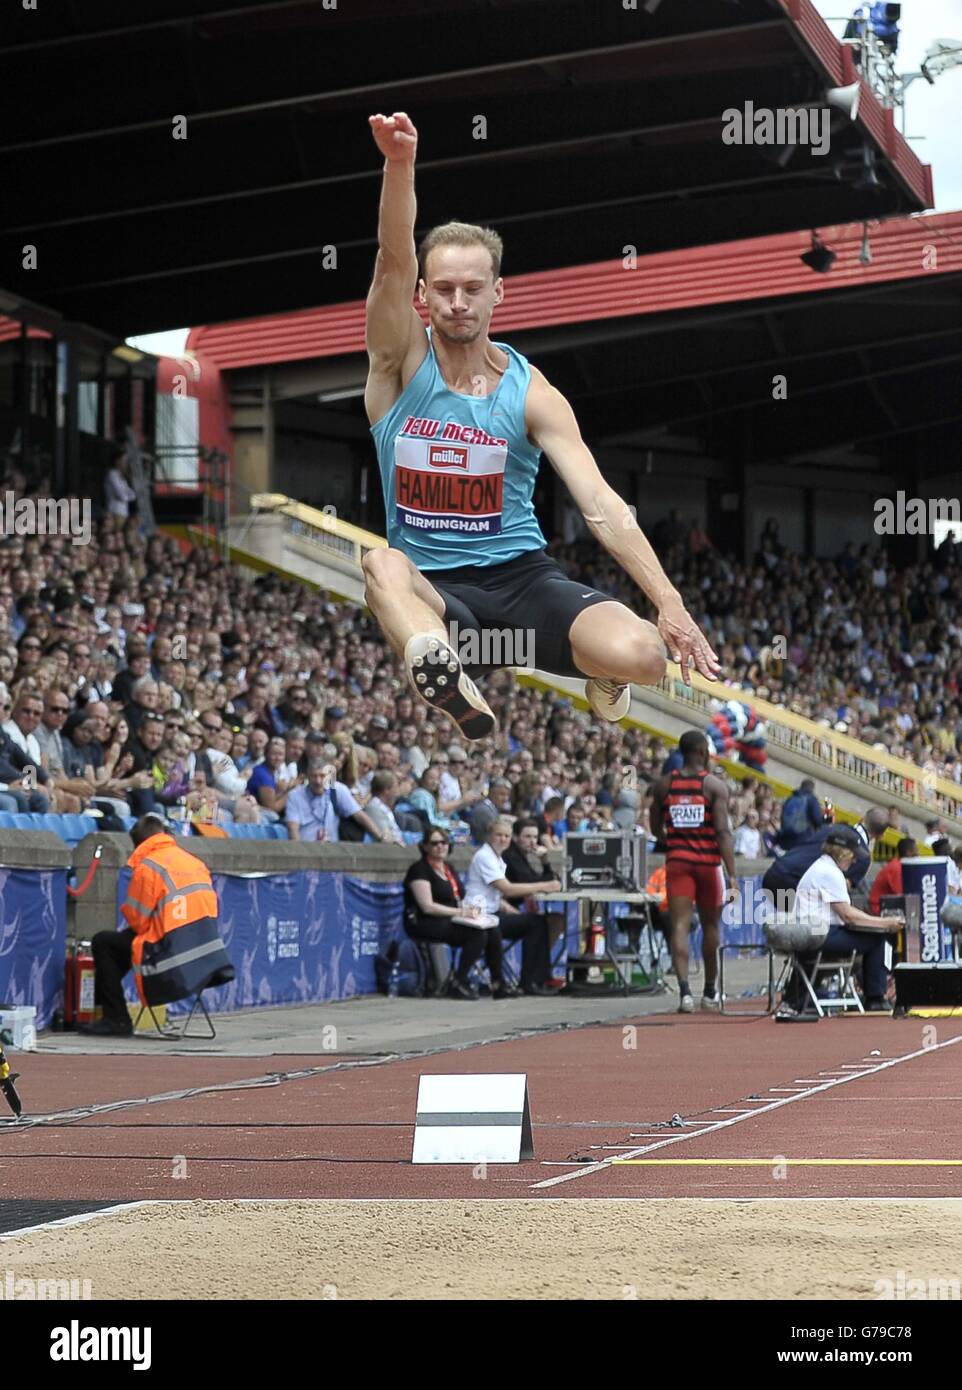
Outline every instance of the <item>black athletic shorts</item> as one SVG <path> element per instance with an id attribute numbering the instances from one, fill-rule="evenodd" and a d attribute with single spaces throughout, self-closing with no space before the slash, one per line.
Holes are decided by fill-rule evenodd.
<path id="1" fill-rule="evenodd" d="M 573 622 L 584 609 L 613 600 L 610 596 L 570 579 L 558 563 L 541 550 L 536 549 L 498 566 L 479 567 L 469 566 L 423 572 L 425 577 L 446 601 L 444 620 L 466 672 L 471 676 L 509 666 L 534 667 L 560 676 L 582 676 L 575 664 L 568 635 Z"/>

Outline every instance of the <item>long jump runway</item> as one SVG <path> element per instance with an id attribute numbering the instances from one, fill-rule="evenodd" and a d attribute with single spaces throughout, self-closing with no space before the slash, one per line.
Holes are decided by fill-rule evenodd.
<path id="1" fill-rule="evenodd" d="M 80 1224 L 4 1239 L 6 1268 L 75 1248 L 84 1268 L 98 1270 L 93 1296 L 130 1295 L 129 1268 L 118 1269 L 117 1245 L 135 1238 L 181 1249 L 172 1297 L 191 1295 L 193 1280 L 225 1279 L 231 1296 L 245 1296 L 252 1260 L 283 1285 L 295 1250 L 301 1275 L 281 1297 L 832 1297 L 876 1297 L 875 1282 L 924 1263 L 932 1278 L 962 1275 L 962 1020 L 897 1020 L 872 1016 L 782 1027 L 769 1020 L 669 1015 L 554 1032 L 414 1058 L 110 1056 L 81 1058 L 39 1054 L 19 1059 L 27 1123 L 0 1127 L 0 1156 L 6 1197 L 19 1199 L 21 1231 L 60 1215 Z M 535 1160 L 516 1165 L 415 1167 L 410 1162 L 417 1083 L 421 1073 L 527 1072 L 534 1126 Z M 112 1205 L 105 1215 L 71 1214 L 76 1203 Z M 146 1293 L 161 1297 L 148 1269 L 137 1273 Z M 794 1251 L 791 1271 L 772 1255 L 781 1248 Z"/>

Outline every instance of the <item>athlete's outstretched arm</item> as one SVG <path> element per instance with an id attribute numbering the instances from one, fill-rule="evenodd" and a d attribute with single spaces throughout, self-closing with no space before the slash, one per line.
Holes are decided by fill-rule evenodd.
<path id="1" fill-rule="evenodd" d="M 657 628 L 673 659 L 679 663 L 683 680 L 690 684 L 689 663 L 708 679 L 715 679 L 721 670 L 718 657 L 684 606 L 681 596 L 671 583 L 627 504 L 605 480 L 584 440 L 568 400 L 533 366 L 525 416 L 528 432 L 548 456 L 551 463 L 568 488 L 593 535 L 621 565 L 658 609 Z"/>
<path id="2" fill-rule="evenodd" d="M 368 118 L 372 135 L 385 160 L 384 165 L 378 229 L 379 247 L 373 279 L 366 303 L 366 346 L 371 364 L 367 395 L 380 384 L 390 386 L 396 379 L 419 333 L 424 338 L 424 326 L 412 303 L 418 272 L 414 233 L 416 210 L 414 179 L 417 133 L 408 115 L 396 112 L 391 118 L 379 114 Z M 384 401 L 367 401 L 371 418 L 384 413 Z"/>

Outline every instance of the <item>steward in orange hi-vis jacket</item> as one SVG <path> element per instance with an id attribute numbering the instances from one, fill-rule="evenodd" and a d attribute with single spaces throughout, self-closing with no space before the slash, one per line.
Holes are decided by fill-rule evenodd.
<path id="1" fill-rule="evenodd" d="M 178 844 L 172 835 L 164 833 L 152 835 L 135 849 L 127 864 L 134 870 L 122 914 L 136 934 L 131 955 L 141 1001 L 160 1004 L 184 997 L 202 986 L 194 981 L 210 978 L 212 955 L 226 956 L 216 928 L 218 902 L 207 867 Z"/>
<path id="2" fill-rule="evenodd" d="M 127 863 L 133 872 L 122 914 L 129 925 L 127 930 L 99 932 L 91 942 L 95 965 L 95 1000 L 102 1008 L 103 1018 L 86 1031 L 108 1034 L 127 1034 L 132 1029 L 123 993 L 122 978 L 133 966 L 139 996 L 144 1005 L 156 1005 L 186 998 L 213 983 L 225 983 L 234 973 L 217 929 L 218 902 L 207 867 L 198 858 L 186 851 L 155 814 L 142 817 L 131 833 L 135 848 Z"/>

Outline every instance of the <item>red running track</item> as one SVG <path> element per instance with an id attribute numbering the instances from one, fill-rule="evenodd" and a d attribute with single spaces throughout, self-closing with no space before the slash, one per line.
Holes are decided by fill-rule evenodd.
<path id="1" fill-rule="evenodd" d="M 0 1128 L 0 1160 L 6 1197 L 116 1200 L 213 1198 L 650 1197 L 941 1197 L 962 1195 L 962 1167 L 775 1167 L 781 1158 L 962 1159 L 962 1020 L 893 1020 L 886 1016 L 826 1020 L 816 1025 L 777 1026 L 773 1021 L 671 1016 L 584 1028 L 373 1066 L 327 1056 L 261 1058 L 35 1055 L 18 1058 L 21 1091 L 31 1114 L 140 1098 L 136 1105 L 65 1124 Z M 535 1161 L 488 1168 L 483 1181 L 465 1167 L 413 1167 L 410 1161 L 418 1077 L 424 1072 L 527 1072 L 535 1137 Z M 253 1089 L 207 1092 L 190 1098 L 147 1102 L 147 1096 L 312 1068 L 327 1068 L 312 1076 Z M 609 1161 L 621 1153 L 643 1148 L 650 1158 L 757 1158 L 764 1166 L 621 1166 Z M 691 1123 L 681 1128 L 667 1126 L 676 1113 Z"/>

